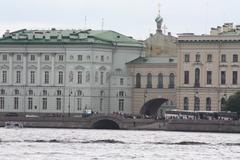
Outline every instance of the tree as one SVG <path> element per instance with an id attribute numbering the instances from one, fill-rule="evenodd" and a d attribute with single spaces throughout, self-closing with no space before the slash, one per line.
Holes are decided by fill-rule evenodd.
<path id="1" fill-rule="evenodd" d="M 234 94 L 235 95 L 230 96 L 226 103 L 226 109 L 227 111 L 236 112 L 239 114 L 240 114 L 240 91 L 239 91 Z"/>

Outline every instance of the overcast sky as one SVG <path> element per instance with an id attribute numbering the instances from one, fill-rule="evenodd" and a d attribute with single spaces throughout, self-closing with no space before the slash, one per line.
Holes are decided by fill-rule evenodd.
<path id="1" fill-rule="evenodd" d="M 201 34 L 208 33 L 210 28 L 218 25 L 222 25 L 225 22 L 233 22 L 236 24 L 240 24 L 240 0 L 0 0 L 0 36 L 8 29 L 11 31 L 25 28 L 30 29 L 49 29 L 54 27 L 58 29 L 84 29 L 88 28 L 95 29 L 102 29 L 102 18 L 104 18 L 104 29 L 117 31 L 124 34 L 131 36 L 138 39 L 144 39 L 151 33 L 155 33 L 156 25 L 154 20 L 158 12 L 158 3 L 161 2 L 161 14 L 167 27 L 167 31 L 174 34 L 186 32 L 193 32 L 197 34 Z M 85 17 L 87 17 L 86 24 L 85 23 Z"/>

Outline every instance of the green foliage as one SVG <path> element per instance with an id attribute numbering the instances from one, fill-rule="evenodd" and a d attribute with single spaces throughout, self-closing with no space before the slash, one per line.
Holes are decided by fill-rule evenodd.
<path id="1" fill-rule="evenodd" d="M 240 91 L 239 91 L 234 94 L 235 95 L 230 96 L 226 103 L 226 109 L 227 111 L 236 112 L 239 114 L 240 114 Z"/>

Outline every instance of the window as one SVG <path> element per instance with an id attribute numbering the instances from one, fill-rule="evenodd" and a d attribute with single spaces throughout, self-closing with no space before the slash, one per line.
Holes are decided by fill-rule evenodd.
<path id="1" fill-rule="evenodd" d="M 104 62 L 104 56 L 102 54 L 101 58 L 101 62 Z"/>
<path id="2" fill-rule="evenodd" d="M 207 83 L 208 85 L 212 84 L 212 71 L 207 71 Z"/>
<path id="3" fill-rule="evenodd" d="M 226 102 L 225 98 L 221 98 L 221 111 L 225 111 L 225 108 Z"/>
<path id="4" fill-rule="evenodd" d="M 59 84 L 63 84 L 63 72 L 61 71 L 59 71 L 58 78 L 58 82 Z"/>
<path id="5" fill-rule="evenodd" d="M 4 95 L 5 94 L 5 90 L 3 89 L 1 89 L 1 95 Z"/>
<path id="6" fill-rule="evenodd" d="M 120 78 L 120 85 L 124 85 L 124 79 L 122 78 Z"/>
<path id="7" fill-rule="evenodd" d="M 33 84 L 35 83 L 35 71 L 30 71 L 30 83 Z"/>
<path id="8" fill-rule="evenodd" d="M 7 71 L 3 71 L 2 74 L 2 83 L 7 83 Z"/>
<path id="9" fill-rule="evenodd" d="M 225 85 L 226 81 L 226 71 L 221 71 L 221 84 L 224 85 Z"/>
<path id="10" fill-rule="evenodd" d="M 136 75 L 136 88 L 141 88 L 141 75 L 142 74 L 138 73 Z"/>
<path id="11" fill-rule="evenodd" d="M 88 60 L 90 60 L 90 56 L 88 54 L 87 59 Z"/>
<path id="12" fill-rule="evenodd" d="M 47 90 L 43 90 L 43 96 L 47 96 Z"/>
<path id="13" fill-rule="evenodd" d="M 57 108 L 55 109 L 60 110 L 61 110 L 61 98 L 56 98 L 56 102 L 57 106 L 56 104 Z"/>
<path id="14" fill-rule="evenodd" d="M 194 97 L 194 111 L 199 111 L 200 109 L 200 98 L 198 97 Z"/>
<path id="15" fill-rule="evenodd" d="M 196 54 L 195 60 L 196 62 L 200 62 L 200 54 Z"/>
<path id="16" fill-rule="evenodd" d="M 103 89 L 100 93 L 100 96 L 103 97 L 104 96 L 104 92 Z"/>
<path id="17" fill-rule="evenodd" d="M 103 105 L 103 98 L 100 98 L 100 101 L 99 110 L 102 111 Z"/>
<path id="18" fill-rule="evenodd" d="M 100 75 L 100 84 L 103 85 L 104 72 L 101 72 Z"/>
<path id="19" fill-rule="evenodd" d="M 119 97 L 124 97 L 124 91 L 119 91 Z"/>
<path id="20" fill-rule="evenodd" d="M 189 84 L 189 71 L 184 71 L 184 84 Z"/>
<path id="21" fill-rule="evenodd" d="M 158 88 L 163 88 L 163 77 L 162 73 L 159 73 L 158 76 Z"/>
<path id="22" fill-rule="evenodd" d="M 43 110 L 47 110 L 47 98 L 42 98 L 42 108 Z"/>
<path id="23" fill-rule="evenodd" d="M 82 84 L 82 71 L 78 71 L 78 84 Z"/>
<path id="24" fill-rule="evenodd" d="M 5 101 L 4 97 L 0 97 L 0 109 L 4 109 L 5 105 Z"/>
<path id="25" fill-rule="evenodd" d="M 73 60 L 74 58 L 74 56 L 72 55 L 70 55 L 70 60 Z"/>
<path id="26" fill-rule="evenodd" d="M 45 55 L 45 61 L 49 61 L 49 55 Z"/>
<path id="27" fill-rule="evenodd" d="M 80 90 L 77 91 L 77 96 L 82 96 L 82 91 Z"/>
<path id="28" fill-rule="evenodd" d="M 211 99 L 212 98 L 208 97 L 206 99 L 206 111 L 211 111 Z"/>
<path id="29" fill-rule="evenodd" d="M 29 95 L 33 95 L 33 90 L 29 90 L 28 93 L 29 91 Z"/>
<path id="30" fill-rule="evenodd" d="M 95 74 L 95 82 L 98 82 L 98 71 L 96 71 Z"/>
<path id="31" fill-rule="evenodd" d="M 19 95 L 19 90 L 17 89 L 14 90 L 15 95 Z"/>
<path id="32" fill-rule="evenodd" d="M 147 88 L 152 88 L 152 75 L 153 74 L 149 73 L 147 75 Z"/>
<path id="33" fill-rule="evenodd" d="M 16 74 L 16 83 L 21 83 L 21 71 L 17 71 Z"/>
<path id="34" fill-rule="evenodd" d="M 175 81 L 174 83 L 175 80 L 175 77 L 173 73 L 172 72 L 169 76 L 169 88 L 174 88 L 175 87 L 175 83 L 174 85 Z"/>
<path id="35" fill-rule="evenodd" d="M 30 59 L 31 61 L 35 61 L 35 55 L 30 55 Z"/>
<path id="36" fill-rule="evenodd" d="M 82 99 L 81 98 L 77 98 L 77 110 L 81 110 L 82 108 Z"/>
<path id="37" fill-rule="evenodd" d="M 16 56 L 17 61 L 21 61 L 21 55 L 17 55 L 17 58 Z"/>
<path id="38" fill-rule="evenodd" d="M 212 54 L 208 54 L 207 57 L 207 62 L 212 62 Z"/>
<path id="39" fill-rule="evenodd" d="M 90 72 L 88 70 L 86 73 L 86 83 L 89 83 L 90 81 Z"/>
<path id="40" fill-rule="evenodd" d="M 110 73 L 108 72 L 106 72 L 106 82 L 109 82 L 110 78 Z"/>
<path id="41" fill-rule="evenodd" d="M 78 61 L 82 61 L 82 55 L 78 55 Z"/>
<path id="42" fill-rule="evenodd" d="M 195 85 L 193 86 L 197 87 L 200 87 L 200 70 L 201 69 L 197 68 L 195 70 Z"/>
<path id="43" fill-rule="evenodd" d="M 124 99 L 119 99 L 119 111 L 124 111 Z"/>
<path id="44" fill-rule="evenodd" d="M 233 62 L 238 62 L 238 55 L 237 54 L 233 54 Z"/>
<path id="45" fill-rule="evenodd" d="M 3 55 L 2 56 L 3 61 L 7 61 L 7 55 L 5 54 Z"/>
<path id="46" fill-rule="evenodd" d="M 238 71 L 233 71 L 232 74 L 232 84 L 235 85 L 238 83 Z"/>
<path id="47" fill-rule="evenodd" d="M 61 96 L 62 94 L 61 90 L 57 90 L 57 96 Z"/>
<path id="48" fill-rule="evenodd" d="M 44 74 L 44 82 L 45 84 L 49 84 L 49 71 L 45 71 Z"/>
<path id="49" fill-rule="evenodd" d="M 63 61 L 63 55 L 59 55 L 58 59 L 59 57 L 59 61 Z"/>
<path id="50" fill-rule="evenodd" d="M 221 62 L 226 62 L 226 56 L 227 55 L 223 54 L 221 56 Z"/>
<path id="51" fill-rule="evenodd" d="M 189 101 L 188 97 L 184 97 L 184 110 L 189 110 Z"/>
<path id="52" fill-rule="evenodd" d="M 14 97 L 14 109 L 18 109 L 19 107 L 19 98 L 18 97 Z"/>
<path id="53" fill-rule="evenodd" d="M 185 54 L 184 58 L 184 62 L 189 62 L 190 60 L 190 55 L 189 54 Z"/>
<path id="54" fill-rule="evenodd" d="M 33 108 L 33 98 L 28 98 L 28 110 L 32 110 Z"/>

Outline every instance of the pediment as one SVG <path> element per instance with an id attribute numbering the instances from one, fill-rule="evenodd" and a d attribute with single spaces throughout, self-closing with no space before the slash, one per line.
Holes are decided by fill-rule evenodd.
<path id="1" fill-rule="evenodd" d="M 0 67 L 1 69 L 5 69 L 5 70 L 9 69 L 9 66 L 5 65 L 4 65 Z"/>
<path id="2" fill-rule="evenodd" d="M 22 67 L 24 66 L 18 65 L 13 68 L 17 70 L 22 70 L 24 68 Z"/>
<path id="3" fill-rule="evenodd" d="M 32 65 L 28 67 L 28 69 L 33 70 L 37 70 L 37 66 Z"/>
<path id="4" fill-rule="evenodd" d="M 75 67 L 75 70 L 84 70 L 86 68 L 80 65 L 79 65 Z"/>
<path id="5" fill-rule="evenodd" d="M 65 67 L 63 65 L 59 65 L 55 67 L 55 69 L 60 70 L 64 70 Z"/>
<path id="6" fill-rule="evenodd" d="M 104 71 L 106 70 L 106 67 L 105 66 L 101 66 L 99 69 L 99 70 Z"/>
<path id="7" fill-rule="evenodd" d="M 46 65 L 41 68 L 45 70 L 50 70 L 52 68 L 48 65 Z"/>

